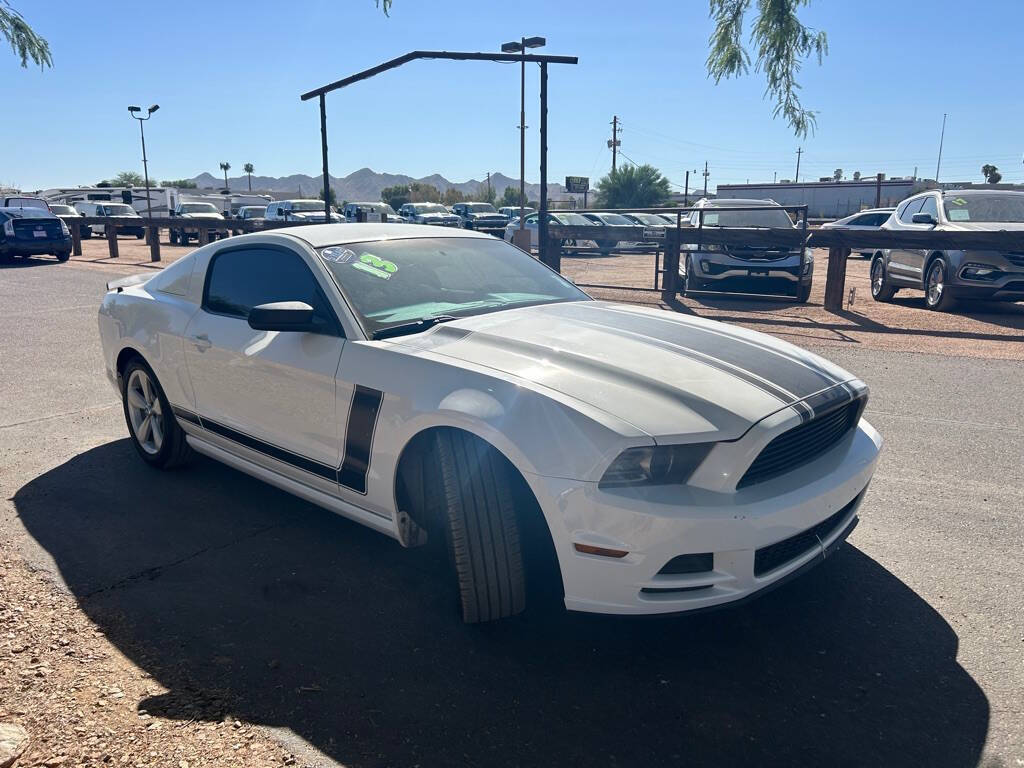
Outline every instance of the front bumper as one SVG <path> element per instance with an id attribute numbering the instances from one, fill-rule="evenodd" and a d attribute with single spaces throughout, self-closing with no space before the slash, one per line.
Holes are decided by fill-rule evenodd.
<path id="1" fill-rule="evenodd" d="M 809 261 L 809 267 L 804 274 L 804 261 L 801 256 L 795 255 L 772 261 L 754 261 L 737 258 L 722 252 L 695 251 L 690 254 L 688 261 L 693 267 L 695 277 L 707 290 L 758 293 L 792 293 L 802 284 L 811 284 L 813 277 L 813 261 Z M 680 259 L 680 277 L 685 274 L 687 259 Z"/>
<path id="2" fill-rule="evenodd" d="M 863 419 L 851 436 L 814 461 L 776 478 L 729 493 L 674 486 L 612 491 L 598 489 L 597 484 L 533 476 L 529 479 L 541 499 L 559 558 L 568 610 L 631 615 L 676 613 L 704 609 L 746 599 L 788 578 L 822 557 L 852 529 L 862 498 L 874 471 L 882 440 L 874 428 Z M 712 568 L 695 573 L 668 574 L 659 573 L 674 557 L 700 554 L 711 555 Z M 573 548 L 576 543 L 629 551 L 622 559 L 580 553 Z"/>
<path id="3" fill-rule="evenodd" d="M 1016 301 L 1024 300 L 1024 254 L 1001 254 L 997 252 L 980 252 L 968 251 L 949 255 L 958 263 L 947 283 L 948 287 L 959 297 L 964 298 L 990 299 Z M 988 268 L 994 270 L 982 279 L 971 275 L 972 270 L 979 267 Z"/>

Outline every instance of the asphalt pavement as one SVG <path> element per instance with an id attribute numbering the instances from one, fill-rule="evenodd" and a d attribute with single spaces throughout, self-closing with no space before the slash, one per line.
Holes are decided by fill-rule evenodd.
<path id="1" fill-rule="evenodd" d="M 120 405 L 102 372 L 95 317 L 105 281 L 127 273 L 124 269 L 31 259 L 0 272 L 0 538 L 65 587 L 116 648 L 170 690 L 137 706 L 172 717 L 219 717 L 224 707 L 250 722 L 293 734 L 329 759 L 348 765 L 843 765 L 1016 766 L 1024 759 L 1024 363 L 867 348 L 857 343 L 816 349 L 864 379 L 872 389 L 867 415 L 887 442 L 850 543 L 804 577 L 742 608 L 683 618 L 631 620 L 546 612 L 480 628 L 460 625 L 448 586 L 424 555 L 207 459 L 169 474 L 143 467 L 128 442 Z"/>

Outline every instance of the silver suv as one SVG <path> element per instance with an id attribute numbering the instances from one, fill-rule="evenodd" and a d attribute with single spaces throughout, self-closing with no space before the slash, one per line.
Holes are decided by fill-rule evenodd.
<path id="1" fill-rule="evenodd" d="M 889 301 L 900 288 L 923 289 L 927 308 L 947 311 L 960 298 L 1024 301 L 1024 250 L 1011 252 L 894 248 L 875 251 L 871 267 L 871 293 L 875 301 Z M 911 197 L 899 204 L 895 212 L 882 228 L 897 231 L 1024 231 L 1024 192 L 975 189 L 933 190 Z"/>
<path id="2" fill-rule="evenodd" d="M 679 272 L 686 294 L 705 291 L 753 293 L 776 295 L 791 295 L 800 302 L 806 302 L 809 297 L 813 278 L 813 254 L 808 248 L 767 245 L 758 247 L 723 245 L 705 242 L 699 246 L 695 243 L 681 246 L 688 253 L 680 261 Z M 771 200 L 739 199 L 700 199 L 693 207 L 707 209 L 703 215 L 703 228 L 708 229 L 719 227 L 787 229 L 796 227 L 791 218 L 779 204 Z M 693 234 L 699 224 L 699 210 L 689 215 L 687 233 Z M 713 234 L 709 232 L 707 239 L 713 240 Z"/>

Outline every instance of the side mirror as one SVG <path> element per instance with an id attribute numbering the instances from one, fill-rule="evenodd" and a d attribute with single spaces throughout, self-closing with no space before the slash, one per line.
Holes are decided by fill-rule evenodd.
<path id="1" fill-rule="evenodd" d="M 924 224 L 935 225 L 938 223 L 935 218 L 931 213 L 917 213 L 912 215 L 912 222 L 916 224 Z"/>
<path id="2" fill-rule="evenodd" d="M 321 332 L 325 329 L 321 323 L 314 322 L 314 309 L 305 302 L 295 301 L 285 301 L 264 304 L 253 307 L 250 311 L 248 318 L 248 325 L 255 330 L 268 331 L 299 332 Z"/>

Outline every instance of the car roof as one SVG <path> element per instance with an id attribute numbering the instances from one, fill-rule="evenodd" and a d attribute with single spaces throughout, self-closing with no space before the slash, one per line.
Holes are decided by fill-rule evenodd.
<path id="1" fill-rule="evenodd" d="M 461 238 L 495 240 L 492 235 L 465 229 L 447 228 L 439 228 L 425 225 L 390 223 L 337 223 L 333 224 L 316 224 L 286 228 L 282 233 L 299 238 L 315 248 L 377 240 L 404 239 Z"/>
<path id="2" fill-rule="evenodd" d="M 1013 195 L 1024 195 L 1024 191 L 1001 189 L 987 189 L 971 188 L 969 189 L 956 189 L 942 190 L 942 195 L 947 196 L 952 195 L 968 197 L 974 195 L 982 195 L 995 193 Z M 936 190 L 928 190 L 931 191 L 938 191 Z"/>
<path id="3" fill-rule="evenodd" d="M 718 198 L 714 199 L 706 199 L 699 202 L 705 207 L 734 207 L 747 206 L 752 207 L 756 206 L 761 207 L 779 207 L 778 203 L 769 199 Z"/>

